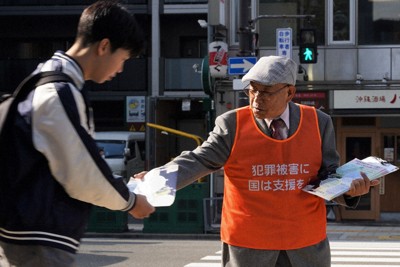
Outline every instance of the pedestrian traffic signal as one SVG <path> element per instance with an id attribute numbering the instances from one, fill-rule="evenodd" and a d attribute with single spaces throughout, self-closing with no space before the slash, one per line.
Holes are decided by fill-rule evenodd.
<path id="1" fill-rule="evenodd" d="M 313 64 L 317 63 L 318 56 L 317 47 L 316 34 L 316 30 L 314 29 L 300 29 L 299 40 L 299 59 L 300 63 L 305 64 Z"/>
<path id="2" fill-rule="evenodd" d="M 303 45 L 305 46 L 300 46 L 299 51 L 299 58 L 300 63 L 305 64 L 313 64 L 317 63 L 318 54 L 316 46 L 308 45 Z"/>

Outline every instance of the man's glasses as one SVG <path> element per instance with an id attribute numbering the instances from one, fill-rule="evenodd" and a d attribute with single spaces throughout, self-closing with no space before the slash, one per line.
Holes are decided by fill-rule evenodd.
<path id="1" fill-rule="evenodd" d="M 263 91 L 251 89 L 250 88 L 246 88 L 244 89 L 244 93 L 248 96 L 249 96 L 253 97 L 257 95 L 257 97 L 262 98 L 270 98 L 277 94 L 279 92 L 283 89 L 289 86 L 289 84 L 286 84 L 277 90 L 272 92 Z"/>

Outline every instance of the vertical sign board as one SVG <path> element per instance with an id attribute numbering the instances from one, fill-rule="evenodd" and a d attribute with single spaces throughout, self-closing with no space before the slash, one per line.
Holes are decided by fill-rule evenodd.
<path id="1" fill-rule="evenodd" d="M 126 99 L 126 121 L 129 122 L 144 122 L 145 120 L 145 97 L 143 96 L 127 96 Z"/>
<path id="2" fill-rule="evenodd" d="M 126 121 L 128 125 L 129 129 L 129 131 L 145 131 L 145 119 L 146 115 L 145 108 L 146 104 L 145 103 L 145 96 L 126 96 Z"/>
<path id="3" fill-rule="evenodd" d="M 220 41 L 214 41 L 216 42 L 211 42 L 209 45 L 209 64 L 210 76 L 213 77 L 217 77 L 221 78 L 226 77 L 227 73 L 227 55 L 228 47 L 227 43 Z"/>
<path id="4" fill-rule="evenodd" d="M 279 56 L 284 56 L 290 58 L 292 58 L 292 29 L 290 28 L 277 28 L 276 31 L 276 55 Z"/>

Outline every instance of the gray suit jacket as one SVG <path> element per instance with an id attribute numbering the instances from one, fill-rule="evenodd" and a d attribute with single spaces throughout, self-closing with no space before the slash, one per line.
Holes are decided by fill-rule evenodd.
<path id="1" fill-rule="evenodd" d="M 236 109 L 225 113 L 217 117 L 213 131 L 210 133 L 208 138 L 203 144 L 192 151 L 185 151 L 178 157 L 172 161 L 179 165 L 178 182 L 178 190 L 202 177 L 223 167 L 229 156 L 231 151 L 236 133 Z M 339 156 L 336 150 L 335 135 L 332 121 L 329 115 L 317 110 L 318 120 L 322 143 L 322 155 L 323 161 L 319 172 L 322 177 L 330 172 L 335 171 L 339 164 Z M 289 137 L 297 130 L 300 119 L 300 109 L 298 105 L 291 102 L 289 103 L 290 117 Z M 266 135 L 270 135 L 270 131 L 263 126 L 264 122 L 257 120 L 259 127 Z"/>
<path id="2" fill-rule="evenodd" d="M 179 164 L 177 187 L 178 190 L 213 172 L 223 167 L 229 156 L 233 145 L 236 132 L 236 110 L 231 110 L 217 117 L 215 121 L 215 126 L 208 138 L 203 144 L 192 151 L 185 151 L 171 162 L 165 165 L 174 164 Z M 335 171 L 339 164 L 339 156 L 336 147 L 335 134 L 333 124 L 330 116 L 320 110 L 316 110 L 321 138 L 322 162 L 319 172 L 319 177 L 323 179 L 330 173 Z M 292 102 L 289 102 L 289 109 L 290 113 L 289 117 L 290 121 L 289 131 L 288 135 L 291 136 L 297 130 L 300 119 L 300 107 Z M 342 196 L 333 200 L 338 204 L 355 208 L 358 204 L 360 197 L 352 198 Z M 264 126 L 262 120 L 257 120 L 259 127 L 266 135 L 270 135 L 270 131 Z"/>

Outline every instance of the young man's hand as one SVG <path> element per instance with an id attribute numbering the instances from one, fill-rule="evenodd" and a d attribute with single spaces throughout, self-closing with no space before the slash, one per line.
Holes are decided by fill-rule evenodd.
<path id="1" fill-rule="evenodd" d="M 135 204 L 134 208 L 129 211 L 130 214 L 134 217 L 138 219 L 148 218 L 152 212 L 153 213 L 155 210 L 155 208 L 148 202 L 146 197 L 142 195 L 138 194 L 136 194 L 136 197 Z"/>
<path id="2" fill-rule="evenodd" d="M 131 177 L 131 178 L 143 180 L 144 177 L 147 172 L 148 171 L 142 171 L 142 172 L 135 174 Z"/>

